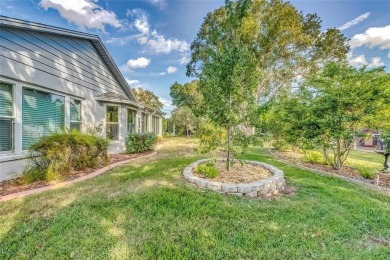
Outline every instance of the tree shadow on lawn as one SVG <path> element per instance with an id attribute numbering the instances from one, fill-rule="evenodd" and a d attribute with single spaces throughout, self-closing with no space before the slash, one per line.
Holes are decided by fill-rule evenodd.
<path id="1" fill-rule="evenodd" d="M 268 162 L 284 170 L 287 181 L 298 189 L 295 195 L 265 201 L 226 196 L 190 187 L 180 178 L 183 168 L 200 157 L 195 156 L 189 157 L 171 156 L 161 160 L 147 160 L 116 168 L 96 178 L 63 189 L 50 191 L 23 199 L 0 204 L 0 222 L 5 224 L 0 228 L 0 259 L 17 258 L 154 258 L 158 256 L 165 258 L 226 258 L 230 257 L 245 258 L 312 258 L 349 258 L 353 257 L 382 258 L 390 253 L 389 247 L 377 244 L 367 249 L 363 245 L 367 234 L 386 239 L 390 239 L 390 197 L 335 178 L 323 177 L 276 162 L 268 156 L 249 154 L 247 158 Z"/>

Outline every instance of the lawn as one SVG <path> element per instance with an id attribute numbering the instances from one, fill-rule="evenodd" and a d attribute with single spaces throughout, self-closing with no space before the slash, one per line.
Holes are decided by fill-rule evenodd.
<path id="1" fill-rule="evenodd" d="M 383 169 L 384 160 L 384 156 L 376 153 L 373 153 L 356 150 L 352 150 L 350 154 L 348 159 L 347 160 L 347 165 L 353 166 L 360 165 L 364 165 L 371 169 L 375 172 L 377 172 Z"/>
<path id="2" fill-rule="evenodd" d="M 246 154 L 246 158 L 270 163 L 284 170 L 287 183 L 297 189 L 297 193 L 272 200 L 258 200 L 220 195 L 211 191 L 198 190 L 183 181 L 181 175 L 183 168 L 202 156 L 194 153 L 195 143 L 194 139 L 176 138 L 166 140 L 154 158 L 139 159 L 129 165 L 116 168 L 98 177 L 72 186 L 35 195 L 18 200 L 0 203 L 0 259 L 66 259 L 71 258 L 84 259 L 163 258 L 186 259 L 190 258 L 207 259 L 243 258 L 290 259 L 388 259 L 390 255 L 390 195 L 372 190 L 333 177 L 324 177 L 280 163 L 268 155 L 265 149 L 253 148 Z"/>

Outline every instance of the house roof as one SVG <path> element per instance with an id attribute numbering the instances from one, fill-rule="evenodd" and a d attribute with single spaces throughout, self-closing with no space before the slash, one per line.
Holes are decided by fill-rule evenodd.
<path id="1" fill-rule="evenodd" d="M 90 40 L 108 67 L 111 72 L 117 80 L 122 88 L 125 92 L 130 100 L 131 101 L 138 102 L 136 98 L 133 94 L 128 84 L 110 55 L 108 51 L 102 42 L 98 35 L 95 35 L 63 28 L 37 23 L 17 19 L 4 16 L 0 16 L 0 26 L 4 26 L 31 30 L 66 36 L 74 37 L 84 39 Z"/>
<path id="2" fill-rule="evenodd" d="M 95 97 L 95 100 L 105 102 L 111 103 L 115 103 L 131 105 L 137 107 L 144 107 L 140 104 L 142 103 L 132 101 L 125 97 L 121 95 L 116 93 L 108 92 L 109 93 L 104 93 L 99 95 Z"/>

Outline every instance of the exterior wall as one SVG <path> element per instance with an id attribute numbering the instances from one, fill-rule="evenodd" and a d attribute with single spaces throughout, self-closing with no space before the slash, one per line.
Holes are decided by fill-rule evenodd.
<path id="1" fill-rule="evenodd" d="M 14 152 L 6 154 L 0 154 L 0 181 L 14 178 L 21 175 L 26 166 L 26 151 L 22 151 L 22 91 L 23 87 L 36 89 L 65 97 L 65 127 L 69 127 L 70 121 L 69 107 L 71 98 L 81 100 L 82 126 L 83 131 L 93 128 L 99 128 L 102 136 L 106 136 L 106 105 L 118 106 L 119 135 L 117 140 L 111 142 L 108 153 L 118 153 L 124 151 L 127 132 L 127 105 L 113 104 L 96 101 L 95 97 L 103 93 L 111 92 L 127 97 L 125 92 L 90 41 L 72 37 L 67 37 L 46 33 L 1 26 L 0 45 L 0 80 L 9 83 L 13 84 L 15 125 L 14 132 Z M 142 114 L 134 107 L 130 107 L 137 112 L 135 123 L 136 132 L 138 128 L 138 117 Z"/>

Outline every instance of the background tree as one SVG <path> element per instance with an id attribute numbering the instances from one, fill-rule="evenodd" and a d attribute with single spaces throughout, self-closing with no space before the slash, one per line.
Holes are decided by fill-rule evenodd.
<path id="1" fill-rule="evenodd" d="M 257 92 L 259 100 L 282 92 L 289 92 L 292 84 L 297 78 L 303 78 L 319 69 L 327 62 L 344 60 L 349 49 L 344 36 L 336 29 L 321 30 L 321 19 L 315 14 L 304 15 L 296 10 L 292 4 L 278 0 L 267 1 L 259 0 L 248 1 L 240 0 L 235 2 L 236 6 L 247 5 L 246 14 L 240 22 L 240 35 L 242 42 L 255 56 L 257 68 L 261 75 L 258 85 Z M 187 66 L 187 75 L 199 77 L 203 70 L 205 64 L 209 62 L 214 52 L 221 49 L 227 36 L 225 32 L 221 33 L 221 28 L 226 28 L 230 23 L 230 19 L 227 9 L 228 5 L 233 5 L 232 1 L 227 1 L 226 7 L 222 7 L 207 15 L 194 42 L 191 46 L 192 53 L 191 60 Z"/>
<path id="2" fill-rule="evenodd" d="M 184 84 L 182 84 L 175 82 L 170 88 L 170 95 L 172 98 L 172 104 L 177 107 L 186 107 L 190 108 L 193 113 L 198 116 L 201 116 L 201 111 L 198 110 L 202 102 L 203 98 L 202 94 L 200 93 L 199 86 L 199 80 L 194 80 Z"/>
<path id="3" fill-rule="evenodd" d="M 197 119 L 190 108 L 186 106 L 182 106 L 175 108 L 172 112 L 172 119 L 173 123 L 179 127 L 184 127 L 187 137 L 191 137 L 193 133 L 195 127 L 197 123 Z"/>
<path id="4" fill-rule="evenodd" d="M 358 69 L 342 63 L 328 63 L 323 70 L 314 74 L 307 79 L 299 90 L 285 100 L 279 100 L 275 109 L 281 109 L 276 113 L 280 127 L 277 133 L 286 136 L 284 140 L 290 144 L 297 145 L 308 144 L 315 145 L 321 149 L 326 161 L 335 169 L 341 169 L 354 146 L 356 139 L 360 134 L 360 129 L 366 127 L 380 115 L 384 116 L 383 112 L 388 110 L 390 99 L 388 91 L 390 84 L 390 75 L 384 71 L 384 67 L 369 70 L 365 67 Z M 381 119 L 390 121 L 390 114 Z"/>
<path id="5" fill-rule="evenodd" d="M 139 101 L 157 110 L 161 110 L 163 108 L 163 104 L 159 99 L 159 97 L 152 92 L 143 88 L 139 87 L 140 88 L 134 88 L 132 89 L 133 93 Z"/>

